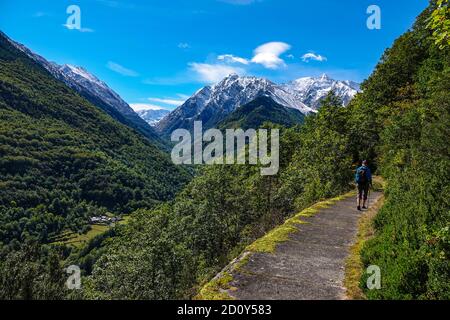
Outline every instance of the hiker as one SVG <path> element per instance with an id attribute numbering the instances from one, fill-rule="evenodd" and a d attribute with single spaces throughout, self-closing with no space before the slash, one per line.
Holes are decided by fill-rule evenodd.
<path id="1" fill-rule="evenodd" d="M 369 189 L 372 185 L 372 176 L 370 168 L 369 169 L 367 160 L 362 161 L 362 166 L 358 167 L 356 171 L 355 180 L 357 185 L 358 189 L 357 210 L 361 211 L 361 201 L 363 201 L 362 209 L 367 209 L 366 203 L 368 199 L 368 195 Z"/>

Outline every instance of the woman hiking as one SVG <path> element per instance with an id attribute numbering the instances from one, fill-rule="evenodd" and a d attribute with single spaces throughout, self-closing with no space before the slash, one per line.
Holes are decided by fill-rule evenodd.
<path id="1" fill-rule="evenodd" d="M 357 208 L 361 212 L 361 202 L 363 201 L 362 209 L 367 209 L 366 203 L 368 199 L 368 195 L 369 189 L 372 185 L 372 176 L 370 168 L 369 169 L 367 160 L 364 160 L 361 166 L 357 168 L 355 176 L 355 181 L 357 185 L 358 189 Z"/>

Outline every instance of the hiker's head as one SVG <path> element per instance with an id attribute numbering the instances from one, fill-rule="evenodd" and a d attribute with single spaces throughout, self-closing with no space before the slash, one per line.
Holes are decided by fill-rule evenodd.
<path id="1" fill-rule="evenodd" d="M 362 163 L 363 166 L 367 166 L 368 165 L 368 161 L 367 160 L 363 160 Z"/>

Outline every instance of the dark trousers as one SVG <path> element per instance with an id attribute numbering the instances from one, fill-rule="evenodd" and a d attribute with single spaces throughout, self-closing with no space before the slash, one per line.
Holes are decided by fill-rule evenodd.
<path id="1" fill-rule="evenodd" d="M 363 184 L 358 184 L 358 199 L 362 199 L 366 200 L 368 199 L 369 183 L 361 183 Z"/>

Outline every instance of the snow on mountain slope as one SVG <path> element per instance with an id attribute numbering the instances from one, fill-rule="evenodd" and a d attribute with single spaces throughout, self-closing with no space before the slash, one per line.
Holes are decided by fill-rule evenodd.
<path id="1" fill-rule="evenodd" d="M 107 86 L 107 84 L 100 80 L 83 68 L 71 65 L 61 65 L 63 66 L 54 65 L 58 70 L 63 81 L 68 85 L 77 91 L 81 91 L 85 90 L 99 98 L 116 109 L 121 113 L 125 115 L 136 115 L 130 106 L 115 92 Z"/>
<path id="2" fill-rule="evenodd" d="M 282 86 L 287 90 L 292 92 L 305 104 L 316 110 L 320 107 L 321 100 L 325 98 L 328 93 L 332 90 L 342 99 L 345 106 L 349 103 L 360 90 L 359 84 L 351 81 L 340 81 L 332 79 L 324 74 L 321 78 L 308 77 L 300 78 Z"/>
<path id="3" fill-rule="evenodd" d="M 137 114 L 150 125 L 154 126 L 166 116 L 170 113 L 170 111 L 165 109 L 158 109 L 154 110 L 153 109 L 149 110 L 144 110 L 136 111 Z"/>
<path id="4" fill-rule="evenodd" d="M 325 75 L 320 78 L 301 78 L 286 84 L 278 85 L 264 78 L 250 77 L 241 77 L 233 73 L 213 86 L 203 87 L 181 106 L 159 122 L 156 127 L 159 132 L 167 136 L 174 130 L 180 128 L 191 129 L 194 121 L 203 121 L 203 128 L 211 128 L 224 119 L 229 113 L 261 96 L 267 96 L 277 103 L 287 107 L 296 109 L 305 115 L 316 112 L 320 105 L 320 101 L 333 89 L 343 100 L 343 104 L 347 105 L 359 90 L 359 85 L 349 81 L 339 81 L 331 79 Z"/>
<path id="5" fill-rule="evenodd" d="M 203 121 L 203 128 L 211 128 L 239 107 L 244 105 L 262 96 L 268 96 L 281 105 L 299 110 L 302 114 L 307 114 L 315 111 L 307 106 L 298 99 L 287 89 L 263 78 L 251 77 L 241 77 L 235 74 L 231 74 L 215 85 L 204 87 L 195 94 L 182 105 L 162 120 L 157 125 L 157 130 L 166 135 L 170 134 L 173 130 L 180 128 L 191 129 L 194 121 Z"/>

